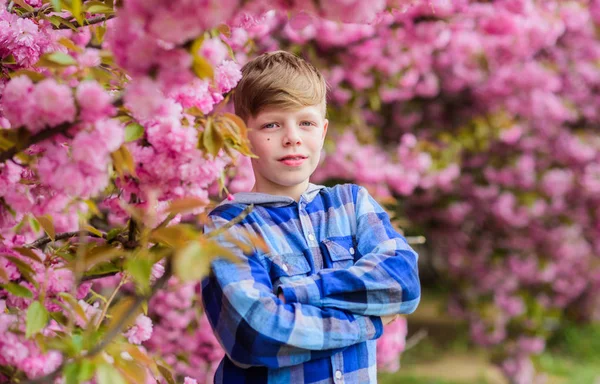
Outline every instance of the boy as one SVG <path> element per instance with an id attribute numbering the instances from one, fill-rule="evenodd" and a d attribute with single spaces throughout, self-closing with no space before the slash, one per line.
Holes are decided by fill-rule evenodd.
<path id="1" fill-rule="evenodd" d="M 242 232 L 262 236 L 269 249 L 268 253 L 255 249 L 248 256 L 228 241 L 226 235 L 217 235 L 240 259 L 239 264 L 222 259 L 213 261 L 210 276 L 203 281 L 202 294 L 205 309 L 212 327 L 226 353 L 215 374 L 215 383 L 376 383 L 376 339 L 382 334 L 383 324 L 392 321 L 398 314 L 414 312 L 420 298 L 420 287 L 417 269 L 417 255 L 391 226 L 387 215 L 362 187 L 350 184 L 329 188 L 309 183 L 309 177 L 317 167 L 328 124 L 325 118 L 326 83 L 322 76 L 312 65 L 289 53 L 280 51 L 261 55 L 244 66 L 242 78 L 234 94 L 235 111 L 247 122 L 253 152 L 259 157 L 251 161 L 256 180 L 252 192 L 234 194 L 234 201 L 224 201 L 210 213 L 211 223 L 206 233 L 213 231 L 237 216 L 251 203 L 255 206 L 249 215 L 226 231 L 228 235 L 243 239 Z"/>

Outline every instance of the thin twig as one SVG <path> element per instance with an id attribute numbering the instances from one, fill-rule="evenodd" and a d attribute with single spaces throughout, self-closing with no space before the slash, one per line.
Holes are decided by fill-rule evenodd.
<path id="1" fill-rule="evenodd" d="M 84 23 L 83 26 L 87 26 L 97 24 L 111 19 L 115 17 L 115 15 L 107 15 L 103 16 L 99 16 L 92 18 L 88 19 L 84 19 Z M 55 29 L 71 29 L 71 27 L 66 25 L 60 25 L 60 26 Z M 76 28 L 77 28 L 81 27 L 78 22 L 77 23 L 76 21 L 71 24 Z"/>
<path id="2" fill-rule="evenodd" d="M 123 275 L 117 286 L 114 290 L 111 295 L 106 302 L 101 314 L 98 319 L 98 321 L 95 327 L 96 327 L 97 330 L 100 326 L 107 312 L 110 305 L 116 296 L 116 295 L 120 289 L 125 283 L 127 279 L 125 274 Z"/>
<path id="3" fill-rule="evenodd" d="M 130 317 L 136 312 L 143 302 L 148 300 L 155 295 L 157 291 L 165 285 L 171 276 L 172 272 L 172 268 L 170 263 L 167 263 L 164 274 L 161 277 L 152 287 L 151 292 L 147 295 L 135 295 L 133 303 L 127 309 L 122 317 L 118 320 L 113 328 L 105 335 L 104 339 L 87 353 L 84 357 L 85 358 L 93 357 L 105 349 L 113 340 L 117 336 L 122 332 L 122 329 L 129 320 Z M 26 381 L 22 384 L 52 384 L 57 377 L 61 374 L 63 369 L 67 363 L 71 363 L 74 361 L 70 360 L 68 361 L 64 361 L 52 372 L 42 377 Z"/>
<path id="4" fill-rule="evenodd" d="M 41 249 L 47 244 L 53 240 L 46 236 L 37 240 L 32 243 L 25 245 L 25 248 L 36 248 Z M 54 241 L 62 240 L 74 237 L 79 236 L 81 232 L 79 231 L 74 231 L 72 232 L 68 232 L 57 234 L 54 239 Z M 87 236 L 99 238 L 106 238 L 106 234 L 102 233 L 102 236 L 98 236 L 97 234 L 88 231 L 84 231 L 84 234 Z"/>
<path id="5" fill-rule="evenodd" d="M 34 11 L 24 13 L 19 17 L 26 18 L 33 16 L 37 16 L 40 13 L 45 11 L 51 7 L 51 4 L 46 4 L 41 7 L 33 10 Z"/>
<path id="6" fill-rule="evenodd" d="M 419 329 L 416 333 L 409 338 L 406 342 L 404 351 L 406 351 L 414 347 L 420 342 L 428 336 L 428 333 L 426 329 Z"/>
<path id="7" fill-rule="evenodd" d="M 107 272 L 102 274 L 94 275 L 84 276 L 81 278 L 81 282 L 84 282 L 98 279 L 108 277 L 113 276 L 121 272 L 122 271 L 110 271 L 112 272 Z"/>

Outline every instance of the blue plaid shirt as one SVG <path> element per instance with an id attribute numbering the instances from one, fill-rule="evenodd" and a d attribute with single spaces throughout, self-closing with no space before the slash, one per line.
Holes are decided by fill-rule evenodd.
<path id="1" fill-rule="evenodd" d="M 256 193 L 237 193 L 233 201 L 223 202 L 210 213 L 211 223 L 206 229 L 206 234 L 212 232 L 240 214 L 250 204 L 254 204 L 254 210 L 239 223 L 217 235 L 217 239 L 235 253 L 240 262 L 236 263 L 223 259 L 213 260 L 209 277 L 203 280 L 202 297 L 209 321 L 226 354 L 216 371 L 215 383 L 278 383 L 376 383 L 376 340 L 383 332 L 380 316 L 412 313 L 420 301 L 420 286 L 417 268 L 417 255 L 402 236 L 392 228 L 388 216 L 363 187 L 351 184 L 339 185 L 331 188 L 311 184 L 297 203 L 293 198 Z M 244 233 L 262 236 L 270 251 L 266 253 L 256 247 L 245 255 L 237 242 L 244 239 Z M 277 297 L 281 293 L 285 298 L 285 303 Z"/>

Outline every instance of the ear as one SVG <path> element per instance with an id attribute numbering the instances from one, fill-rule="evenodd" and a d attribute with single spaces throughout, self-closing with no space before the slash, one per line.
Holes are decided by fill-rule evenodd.
<path id="1" fill-rule="evenodd" d="M 322 141 L 323 141 L 326 135 L 328 127 L 328 123 L 329 123 L 327 119 L 324 120 L 324 121 L 322 137 Z"/>

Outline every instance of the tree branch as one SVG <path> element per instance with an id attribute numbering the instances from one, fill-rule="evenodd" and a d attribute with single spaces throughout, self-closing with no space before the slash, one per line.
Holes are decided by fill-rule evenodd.
<path id="1" fill-rule="evenodd" d="M 113 272 L 109 272 L 101 274 L 96 275 L 84 276 L 81 278 L 81 282 L 84 282 L 98 279 L 108 277 L 113 276 L 121 272 L 122 271 L 111 271 Z"/>
<path id="2" fill-rule="evenodd" d="M 32 243 L 25 245 L 25 248 L 37 248 L 41 249 L 47 244 L 53 240 L 46 236 L 37 240 Z M 75 237 L 80 235 L 80 231 L 69 232 L 61 233 L 56 235 L 54 241 L 67 239 L 70 238 Z M 85 235 L 92 237 L 99 238 L 106 238 L 106 234 L 103 233 L 101 237 L 96 234 L 85 230 Z"/>
<path id="3" fill-rule="evenodd" d="M 37 14 L 38 14 L 45 11 L 51 7 L 51 4 L 50 3 L 44 5 L 39 8 L 32 10 L 34 11 L 24 13 L 19 17 L 23 18 L 28 18 L 32 16 L 37 16 Z"/>
<path id="4" fill-rule="evenodd" d="M 109 15 L 99 16 L 92 18 L 88 19 L 84 19 L 84 24 L 83 26 L 87 26 L 97 24 L 107 20 L 109 20 L 115 17 L 114 13 L 113 15 Z M 60 25 L 59 27 L 56 27 L 56 29 L 72 29 L 68 26 L 64 25 Z M 79 28 L 82 26 L 76 21 L 72 23 L 75 28 Z"/>
<path id="5" fill-rule="evenodd" d="M 18 153 L 32 145 L 43 141 L 59 134 L 65 133 L 66 131 L 76 123 L 64 123 L 56 127 L 44 130 L 32 136 L 24 143 L 20 145 L 18 144 L 11 148 L 5 151 L 0 152 L 0 164 L 1 164 L 10 159 Z"/>

